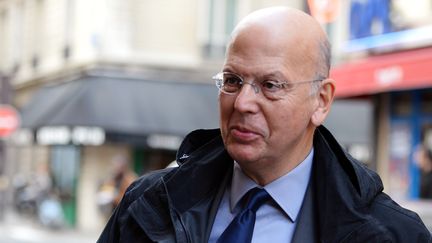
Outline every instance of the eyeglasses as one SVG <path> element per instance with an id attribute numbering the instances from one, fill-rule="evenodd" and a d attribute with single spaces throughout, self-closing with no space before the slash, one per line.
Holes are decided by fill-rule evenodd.
<path id="1" fill-rule="evenodd" d="M 274 100 L 283 98 L 286 94 L 293 90 L 295 85 L 308 83 L 319 82 L 325 79 L 319 79 L 307 81 L 293 82 L 270 80 L 264 80 L 260 82 L 256 83 L 252 82 L 245 82 L 242 77 L 234 73 L 228 72 L 221 72 L 212 77 L 217 87 L 221 92 L 230 95 L 234 95 L 239 93 L 244 84 L 248 84 L 252 86 L 256 94 L 258 94 L 260 90 L 266 98 Z"/>

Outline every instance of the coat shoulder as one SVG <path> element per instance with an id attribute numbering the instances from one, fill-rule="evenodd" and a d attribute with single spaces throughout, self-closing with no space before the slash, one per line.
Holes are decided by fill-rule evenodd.
<path id="1" fill-rule="evenodd" d="M 150 188 L 160 188 L 158 187 L 162 182 L 162 178 L 165 178 L 170 177 L 171 174 L 175 173 L 176 167 L 169 167 L 171 168 L 167 168 L 150 172 L 141 176 L 130 185 L 125 193 L 124 198 L 128 203 L 130 203 L 134 201 L 140 197 L 146 191 Z"/>
<path id="2" fill-rule="evenodd" d="M 432 242 L 432 238 L 431 234 L 424 224 L 420 218 L 417 213 L 414 212 L 402 207 L 392 200 L 388 195 L 384 193 L 380 193 L 373 202 L 371 206 L 371 213 L 393 236 L 397 242 Z"/>
<path id="3" fill-rule="evenodd" d="M 175 171 L 175 168 L 168 168 L 160 170 L 153 171 L 140 177 L 131 184 L 126 191 L 119 205 L 115 210 L 106 225 L 97 242 L 98 243 L 133 242 L 152 242 L 148 236 L 143 230 L 129 209 L 133 204 L 139 200 L 139 198 L 149 190 L 153 191 L 148 195 L 157 197 L 159 191 L 163 190 L 162 183 L 162 178 L 165 178 Z"/>

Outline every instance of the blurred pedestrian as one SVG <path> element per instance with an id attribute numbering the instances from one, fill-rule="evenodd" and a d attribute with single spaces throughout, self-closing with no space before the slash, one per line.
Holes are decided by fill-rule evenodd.
<path id="1" fill-rule="evenodd" d="M 421 145 L 416 153 L 416 161 L 419 167 L 421 172 L 420 179 L 420 193 L 419 197 L 425 199 L 432 199 L 432 148 L 430 148 L 426 145 Z"/>
<path id="2" fill-rule="evenodd" d="M 177 160 L 180 165 L 151 173 L 136 181 L 127 192 L 99 238 L 98 243 L 129 242 L 261 242 L 347 242 L 351 243 L 378 242 L 432 242 L 431 236 L 417 214 L 399 206 L 385 193 L 379 176 L 345 153 L 330 132 L 321 125 L 329 112 L 334 96 L 336 82 L 329 78 L 330 60 L 330 46 L 326 35 L 319 24 L 310 16 L 298 10 L 282 7 L 272 7 L 254 12 L 241 21 L 234 30 L 228 45 L 222 72 L 213 77 L 219 90 L 220 129 L 194 131 L 186 137 L 179 149 Z"/>
<path id="3" fill-rule="evenodd" d="M 127 188 L 137 177 L 130 167 L 130 165 L 128 157 L 124 155 L 117 155 L 112 158 L 111 165 L 112 175 L 107 180 L 103 182 L 99 190 L 98 195 L 98 204 L 100 208 L 105 214 L 110 215 L 113 209 L 117 207 L 121 200 Z"/>

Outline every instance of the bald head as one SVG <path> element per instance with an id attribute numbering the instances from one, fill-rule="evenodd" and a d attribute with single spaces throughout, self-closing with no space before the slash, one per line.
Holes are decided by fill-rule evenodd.
<path id="1" fill-rule="evenodd" d="M 238 162 L 243 171 L 260 185 L 265 185 L 290 171 L 305 159 L 312 147 L 314 130 L 325 120 L 333 100 L 335 87 L 333 80 L 326 78 L 328 69 L 319 69 L 325 65 L 321 57 L 324 49 L 328 52 L 328 46 L 321 48 L 323 42 L 327 42 L 326 36 L 318 23 L 311 17 L 300 11 L 283 7 L 277 7 L 260 10 L 252 13 L 242 20 L 235 29 L 228 47 L 222 70 L 218 75 L 220 122 L 221 132 L 225 147 L 232 158 Z"/>
<path id="2" fill-rule="evenodd" d="M 279 54 L 283 54 L 287 57 L 286 64 L 296 66 L 302 74 L 313 72 L 314 78 L 323 78 L 328 77 L 330 66 L 330 45 L 325 33 L 317 21 L 309 15 L 299 10 L 286 7 L 272 7 L 258 10 L 248 15 L 237 25 L 232 34 L 227 50 L 227 54 L 233 51 L 246 51 L 250 48 L 258 48 L 265 52 Z"/>

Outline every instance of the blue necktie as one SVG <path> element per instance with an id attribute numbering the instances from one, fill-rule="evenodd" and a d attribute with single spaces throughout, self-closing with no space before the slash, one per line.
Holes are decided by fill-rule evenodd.
<path id="1" fill-rule="evenodd" d="M 271 199 L 271 196 L 263 189 L 256 187 L 248 191 L 249 192 L 243 197 L 246 197 L 246 206 L 242 210 L 233 220 L 218 239 L 217 243 L 250 243 L 252 238 L 256 215 L 256 211 L 267 201 Z"/>

